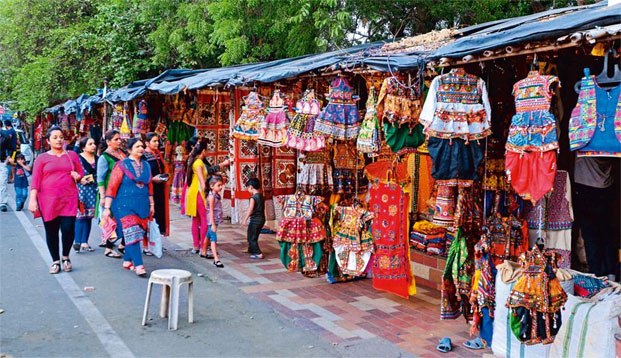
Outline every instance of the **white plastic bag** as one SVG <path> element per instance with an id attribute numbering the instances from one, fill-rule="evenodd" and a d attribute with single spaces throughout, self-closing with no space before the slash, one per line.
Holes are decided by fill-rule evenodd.
<path id="1" fill-rule="evenodd" d="M 155 220 L 151 220 L 149 223 L 149 251 L 153 253 L 157 258 L 161 258 L 163 253 L 162 246 L 162 237 L 160 233 L 159 227 Z"/>

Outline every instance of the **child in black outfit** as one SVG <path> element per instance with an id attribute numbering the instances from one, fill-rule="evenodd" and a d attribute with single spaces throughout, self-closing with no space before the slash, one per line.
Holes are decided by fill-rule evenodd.
<path id="1" fill-rule="evenodd" d="M 22 153 L 15 155 L 15 167 L 14 186 L 16 197 L 16 210 L 21 211 L 28 196 L 28 189 L 29 185 L 27 177 L 31 174 L 31 167 L 25 163 L 25 157 Z"/>
<path id="2" fill-rule="evenodd" d="M 260 191 L 260 183 L 258 179 L 254 178 L 247 181 L 246 185 L 247 189 L 252 195 L 246 215 L 243 221 L 243 225 L 248 224 L 247 237 L 249 247 L 250 259 L 263 259 L 264 257 L 259 247 L 258 242 L 259 236 L 266 221 L 265 214 L 265 201 L 263 196 Z"/>

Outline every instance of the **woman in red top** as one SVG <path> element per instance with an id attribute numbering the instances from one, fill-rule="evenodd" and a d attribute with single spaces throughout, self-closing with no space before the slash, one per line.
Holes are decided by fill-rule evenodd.
<path id="1" fill-rule="evenodd" d="M 63 271 L 68 272 L 73 270 L 69 255 L 74 239 L 74 231 L 78 202 L 78 192 L 76 184 L 83 176 L 83 170 L 79 159 L 76 153 L 72 151 L 67 152 L 63 149 L 64 139 L 62 130 L 58 126 L 53 126 L 48 131 L 46 137 L 51 149 L 37 157 L 34 164 L 29 206 L 29 210 L 33 213 L 40 211 L 45 227 L 47 245 L 53 261 L 48 273 L 55 274 L 60 272 L 59 241 L 59 228 L 62 235 L 62 255 Z"/>

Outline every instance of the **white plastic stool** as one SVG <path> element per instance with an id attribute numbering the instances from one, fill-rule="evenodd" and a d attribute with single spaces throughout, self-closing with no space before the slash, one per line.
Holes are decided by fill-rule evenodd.
<path id="1" fill-rule="evenodd" d="M 179 300 L 180 285 L 188 283 L 188 322 L 193 324 L 193 284 L 192 275 L 189 271 L 174 269 L 160 269 L 152 272 L 149 279 L 142 321 L 142 326 L 146 325 L 151 294 L 153 284 L 158 284 L 163 286 L 160 307 L 160 317 L 164 317 L 168 316 L 168 329 L 176 330 L 178 322 Z"/>

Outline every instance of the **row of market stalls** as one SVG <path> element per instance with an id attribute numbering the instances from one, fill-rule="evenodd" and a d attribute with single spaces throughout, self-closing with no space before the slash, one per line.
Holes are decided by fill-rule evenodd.
<path id="1" fill-rule="evenodd" d="M 86 133 L 101 139 L 103 128 L 117 128 L 125 138 L 155 130 L 165 138 L 166 156 L 176 177 L 183 177 L 186 141 L 195 136 L 208 138 L 210 165 L 233 156 L 224 200 L 225 214 L 238 224 L 250 197 L 243 184 L 250 178 L 260 179 L 267 202 L 266 210 L 281 245 L 281 258 L 287 270 L 311 277 L 325 276 L 332 284 L 372 276 L 374 287 L 406 298 L 415 293 L 416 283 L 442 291 L 441 319 L 466 318 L 475 333 L 498 354 L 579 355 L 613 356 L 615 344 L 612 335 L 621 306 L 618 294 L 602 299 L 596 308 L 590 298 L 619 278 L 619 159 L 621 155 L 621 71 L 618 66 L 621 49 L 621 5 L 604 3 L 566 8 L 454 30 L 447 29 L 387 43 L 371 43 L 315 55 L 222 68 L 193 70 L 168 70 L 154 78 L 132 82 L 123 88 L 82 96 L 46 110 L 37 125 L 39 138 L 49 123 L 56 123 L 72 134 Z M 172 201 L 180 201 L 181 184 L 173 179 Z M 594 317 L 603 318 L 594 329 L 586 309 Z M 591 272 L 606 279 L 585 275 L 573 269 Z M 521 254 L 521 269 L 508 262 L 517 262 Z M 527 347 L 523 344 L 554 343 Z"/>

